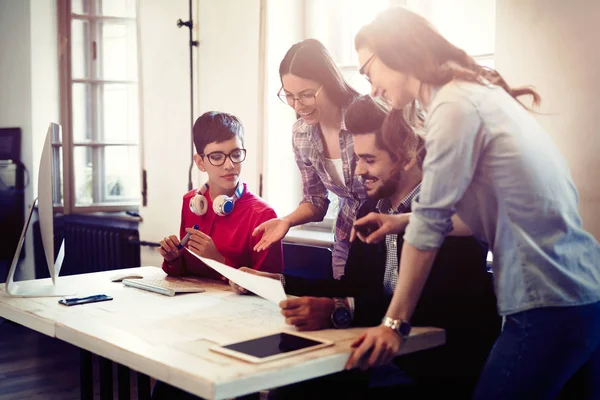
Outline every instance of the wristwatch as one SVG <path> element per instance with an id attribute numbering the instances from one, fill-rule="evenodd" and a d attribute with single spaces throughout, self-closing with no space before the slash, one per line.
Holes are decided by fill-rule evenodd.
<path id="1" fill-rule="evenodd" d="M 402 339 L 406 339 L 410 333 L 412 327 L 409 322 L 401 319 L 395 319 L 385 316 L 382 321 L 382 324 L 396 332 Z"/>
<path id="2" fill-rule="evenodd" d="M 343 299 L 339 298 L 335 298 L 335 305 L 333 310 L 331 314 L 331 320 L 334 328 L 339 329 L 344 329 L 350 327 L 352 323 L 353 316 L 351 310 Z"/>

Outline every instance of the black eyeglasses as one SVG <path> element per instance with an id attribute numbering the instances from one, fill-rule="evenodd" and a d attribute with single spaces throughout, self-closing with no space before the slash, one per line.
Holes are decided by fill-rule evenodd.
<path id="1" fill-rule="evenodd" d="M 225 163 L 228 156 L 232 163 L 236 164 L 240 163 L 244 161 L 246 157 L 246 149 L 234 149 L 231 153 L 226 153 L 219 151 L 212 152 L 207 154 L 200 154 L 201 158 L 206 156 L 212 166 L 221 166 Z"/>
<path id="2" fill-rule="evenodd" d="M 359 70 L 359 74 L 363 75 L 367 80 L 367 81 L 371 82 L 371 80 L 369 76 L 365 73 L 365 69 L 370 62 L 376 57 L 376 54 L 374 52 L 365 62 L 360 68 Z"/>
<path id="3" fill-rule="evenodd" d="M 294 107 L 296 101 L 303 105 L 308 106 L 313 106 L 316 102 L 316 96 L 322 91 L 323 85 L 313 94 L 301 94 L 297 97 L 295 97 L 291 94 L 284 91 L 283 87 L 279 90 L 278 95 L 279 99 L 286 104 L 292 107 Z"/>

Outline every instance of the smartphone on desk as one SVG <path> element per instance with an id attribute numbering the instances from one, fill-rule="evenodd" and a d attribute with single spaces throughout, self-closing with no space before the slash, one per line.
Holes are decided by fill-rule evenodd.
<path id="1" fill-rule="evenodd" d="M 66 298 L 58 300 L 59 303 L 66 306 L 70 306 L 90 303 L 97 302 L 113 300 L 113 297 L 103 294 L 98 294 L 100 295 L 95 295 L 83 297 L 76 297 Z"/>

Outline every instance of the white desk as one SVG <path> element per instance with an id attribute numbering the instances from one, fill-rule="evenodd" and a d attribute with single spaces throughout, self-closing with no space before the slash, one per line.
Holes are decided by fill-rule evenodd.
<path id="1" fill-rule="evenodd" d="M 282 239 L 283 243 L 289 243 L 325 247 L 333 250 L 334 238 L 333 232 L 328 231 L 312 230 L 295 227 L 290 229 L 284 238 Z"/>
<path id="2" fill-rule="evenodd" d="M 290 243 L 308 245 L 326 247 L 332 249 L 334 241 L 333 234 L 332 232 L 306 229 L 296 227 L 289 230 L 283 240 L 284 243 Z M 488 251 L 486 258 L 488 266 L 491 266 L 493 259 L 493 255 L 491 251 Z"/>
<path id="3" fill-rule="evenodd" d="M 109 278 L 121 270 L 63 277 L 59 278 L 60 284 L 76 288 L 79 294 L 105 293 L 114 297 L 113 301 L 94 303 L 69 307 L 58 304 L 56 298 L 11 298 L 0 290 L 0 316 L 45 334 L 62 340 L 170 384 L 208 399 L 224 399 L 314 378 L 342 370 L 351 350 L 349 344 L 365 329 L 331 330 L 309 332 L 313 336 L 334 341 L 334 346 L 259 365 L 251 364 L 210 351 L 208 347 L 216 343 L 222 344 L 282 330 L 295 330 L 285 324 L 277 305 L 255 296 L 238 296 L 226 285 L 207 280 L 205 293 L 179 295 L 171 297 L 144 291 L 111 282 Z M 404 354 L 441 345 L 446 339 L 442 329 L 415 327 L 400 354 Z M 154 267 L 130 268 L 145 276 L 165 275 L 160 269 Z"/>

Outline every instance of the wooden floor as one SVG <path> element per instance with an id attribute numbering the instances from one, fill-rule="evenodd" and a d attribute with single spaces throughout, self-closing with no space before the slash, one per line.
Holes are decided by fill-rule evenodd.
<path id="1" fill-rule="evenodd" d="M 6 320 L 0 319 L 0 400 L 22 399 L 35 400 L 74 400 L 80 398 L 80 349 L 57 339 L 51 338 Z M 98 360 L 94 356 L 94 382 L 95 398 L 99 398 L 99 381 Z M 136 373 L 131 373 L 131 399 L 137 399 L 137 377 Z M 114 379 L 115 392 L 113 397 L 117 400 L 116 385 L 116 379 Z"/>

